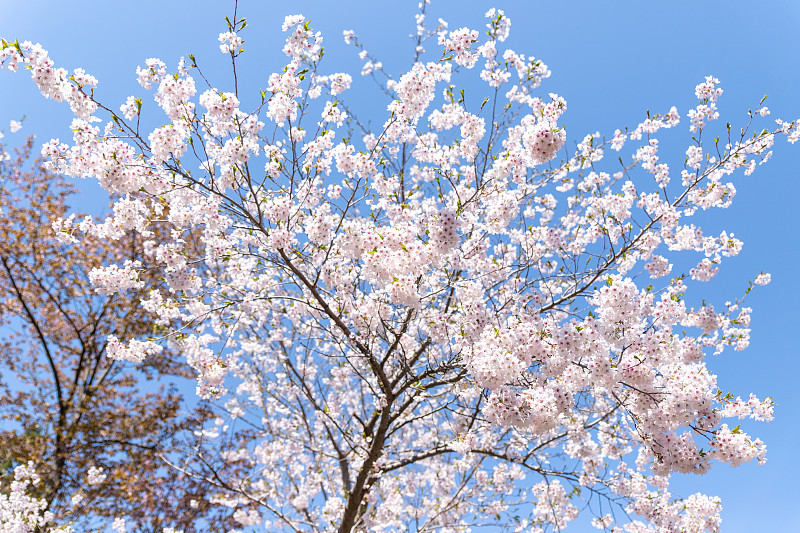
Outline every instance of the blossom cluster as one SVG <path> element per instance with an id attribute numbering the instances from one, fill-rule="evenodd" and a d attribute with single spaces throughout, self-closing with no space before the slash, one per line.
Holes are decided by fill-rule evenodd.
<path id="1" fill-rule="evenodd" d="M 34 497 L 30 493 L 41 483 L 41 479 L 34 469 L 33 462 L 27 464 L 16 466 L 13 473 L 13 479 L 10 483 L 8 493 L 0 493 L 0 530 L 4 533 L 31 533 L 42 531 L 49 533 L 72 533 L 72 529 L 68 526 L 53 526 L 53 513 L 45 510 L 47 506 L 47 501 L 43 499 Z"/>

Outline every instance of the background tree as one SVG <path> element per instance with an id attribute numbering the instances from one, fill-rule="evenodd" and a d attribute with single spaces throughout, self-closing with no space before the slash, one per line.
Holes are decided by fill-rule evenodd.
<path id="1" fill-rule="evenodd" d="M 71 176 L 93 176 L 120 199 L 111 222 L 57 225 L 71 239 L 83 234 L 115 240 L 115 226 L 147 235 L 150 225 L 172 224 L 168 241 L 145 246 L 164 274 L 168 290 L 150 291 L 142 303 L 162 321 L 180 311 L 182 324 L 165 333 L 162 344 L 179 349 L 197 373 L 199 395 L 224 401 L 224 414 L 202 432 L 193 463 L 182 470 L 217 491 L 211 502 L 234 508 L 236 520 L 246 528 L 268 518 L 271 530 L 464 530 L 475 524 L 561 530 L 579 514 L 578 501 L 585 498 L 602 530 L 622 523 L 628 531 L 717 531 L 720 501 L 700 494 L 678 499 L 669 493 L 670 473 L 704 473 L 714 460 L 735 465 L 764 458 L 764 444 L 724 422 L 731 417 L 771 418 L 772 401 L 722 394 L 704 361 L 707 352 L 747 347 L 750 310 L 736 300 L 719 312 L 706 302 L 686 297 L 742 247 L 728 232 L 708 236 L 693 221 L 697 211 L 729 206 L 736 191 L 728 177 L 767 160 L 777 134 L 797 140 L 796 124 L 780 122 L 776 131 L 724 128 L 711 152 L 702 145 L 722 91 L 712 76 L 695 87 L 700 103 L 686 114 L 692 138 L 677 165 L 661 161 L 656 133 L 682 122 L 675 107 L 607 137 L 587 135 L 570 154 L 559 121 L 567 103 L 559 96 L 537 97 L 535 89 L 551 73 L 543 62 L 503 48 L 511 24 L 502 11 L 487 12 L 486 37 L 469 29 L 426 28 L 422 4 L 413 69 L 394 80 L 349 31 L 345 33 L 388 98 L 388 118 L 374 131 L 341 96 L 352 81 L 348 74 L 321 72 L 322 42 L 302 16 L 286 17 L 286 69 L 270 76 L 266 88 L 245 92 L 236 75 L 245 23 L 235 15 L 219 38 L 221 51 L 232 59 L 234 77 L 225 91 L 212 86 L 192 55 L 171 74 L 159 59 L 149 59 L 136 73 L 168 117 L 168 124 L 150 130 L 144 100 L 131 96 L 117 112 L 95 98 L 96 79 L 79 69 L 71 74 L 56 68 L 44 50 L 27 42 L 4 47 L 5 66 L 27 65 L 43 94 L 67 101 L 76 115 L 72 146 L 53 141 L 42 149 L 52 168 Z M 110 293 L 141 282 L 144 269 L 133 264 L 104 268 L 93 281 Z M 137 341 L 108 347 L 112 356 L 136 360 L 155 355 L 163 345 Z M 468 70 L 480 65 L 480 97 L 460 85 Z M 681 274 L 671 260 L 679 250 L 690 264 Z M 634 144 L 617 165 L 603 156 Z M 426 39 L 437 35 L 441 48 L 426 55 Z M 92 124 L 100 112 L 111 116 L 104 130 Z M 185 246 L 193 237 L 203 241 L 202 255 Z M 750 120 L 770 113 L 760 103 Z"/>
<path id="2" fill-rule="evenodd" d="M 108 357 L 109 338 L 143 338 L 153 333 L 153 325 L 142 307 L 130 304 L 151 288 L 162 284 L 155 275 L 142 277 L 148 285 L 133 287 L 125 294 L 97 294 L 91 283 L 94 270 L 115 263 L 146 261 L 140 235 L 126 232 L 111 244 L 92 237 L 78 246 L 63 244 L 51 224 L 69 212 L 68 200 L 76 190 L 62 179 L 46 171 L 40 161 L 28 161 L 34 138 L 0 167 L 0 311 L 2 319 L 3 384 L 0 393 L 0 458 L 3 468 L 2 486 L 8 488 L 15 467 L 30 462 L 41 479 L 35 495 L 45 500 L 46 509 L 84 529 L 107 517 L 126 516 L 131 531 L 160 531 L 169 525 L 191 532 L 194 521 L 206 514 L 207 507 L 191 509 L 190 500 L 203 501 L 207 488 L 169 470 L 160 456 L 170 455 L 177 443 L 192 439 L 190 430 L 206 416 L 202 408 L 191 411 L 176 386 L 190 374 L 174 351 L 134 364 Z"/>

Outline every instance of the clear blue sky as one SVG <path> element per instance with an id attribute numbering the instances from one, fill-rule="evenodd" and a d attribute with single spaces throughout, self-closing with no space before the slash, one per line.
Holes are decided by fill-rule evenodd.
<path id="1" fill-rule="evenodd" d="M 773 118 L 800 118 L 800 39 L 800 1 L 773 1 L 567 2 L 509 0 L 464 2 L 434 0 L 430 16 L 447 18 L 451 28 L 466 26 L 482 29 L 484 12 L 495 5 L 512 18 L 511 48 L 544 60 L 554 73 L 541 90 L 565 96 L 569 108 L 564 121 L 573 141 L 592 131 L 607 133 L 625 125 L 636 126 L 646 111 L 663 112 L 675 104 L 683 116 L 694 101 L 693 87 L 710 73 L 719 78 L 725 91 L 720 103 L 721 120 L 737 125 L 746 121 L 746 113 L 766 93 Z M 732 231 L 745 242 L 744 250 L 707 289 L 707 300 L 719 304 L 740 295 L 747 282 L 762 269 L 773 274 L 772 284 L 751 294 L 748 304 L 754 307 L 752 344 L 745 352 L 727 352 L 709 363 L 719 376 L 721 387 L 739 395 L 773 396 L 777 404 L 775 421 L 769 424 L 747 423 L 742 426 L 768 443 L 769 460 L 766 466 L 720 467 L 707 476 L 679 480 L 676 486 L 686 496 L 698 490 L 724 498 L 723 532 L 800 532 L 800 521 L 795 510 L 799 496 L 800 462 L 797 458 L 800 420 L 800 400 L 797 392 L 800 367 L 796 340 L 799 290 L 797 228 L 800 144 L 792 147 L 780 140 L 773 159 L 749 178 L 738 179 L 735 206 L 710 218 L 707 227 Z M 148 57 L 159 57 L 173 69 L 179 57 L 191 52 L 217 81 L 228 68 L 218 49 L 217 34 L 225 29 L 223 17 L 232 13 L 232 1 L 29 0 L 25 2 L 0 0 L 0 36 L 42 42 L 60 67 L 82 67 L 100 79 L 99 98 L 118 107 L 127 95 L 144 93 L 135 82 L 135 68 Z M 295 0 L 291 3 L 241 0 L 239 12 L 248 18 L 243 69 L 253 87 L 283 65 L 281 23 L 285 14 L 304 13 L 314 28 L 323 31 L 327 53 L 323 71 L 352 71 L 361 68 L 353 50 L 342 45 L 341 30 L 352 28 L 393 74 L 411 65 L 414 1 L 325 1 Z M 28 117 L 24 130 L 3 140 L 20 143 L 25 133 L 36 133 L 41 142 L 55 136 L 70 137 L 68 109 L 41 98 L 25 75 L 0 74 L 0 128 L 24 114 Z M 680 135 L 671 135 L 672 164 L 681 164 L 689 130 L 684 119 Z M 82 209 L 93 209 L 100 197 L 88 183 Z"/>

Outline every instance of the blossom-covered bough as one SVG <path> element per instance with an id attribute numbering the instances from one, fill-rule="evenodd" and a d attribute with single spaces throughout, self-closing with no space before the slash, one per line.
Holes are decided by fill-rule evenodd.
<path id="1" fill-rule="evenodd" d="M 285 18 L 287 67 L 269 76 L 264 89 L 245 89 L 235 75 L 245 21 L 234 15 L 219 48 L 231 58 L 234 78 L 217 87 L 203 73 L 192 55 L 173 72 L 157 58 L 137 69 L 138 79 L 167 117 L 165 126 L 145 128 L 154 110 L 146 98 L 132 97 L 117 111 L 95 98 L 96 79 L 82 71 L 60 70 L 38 44 L 4 42 L 0 58 L 6 69 L 26 68 L 44 95 L 68 103 L 75 114 L 71 144 L 53 140 L 41 150 L 54 170 L 70 176 L 94 178 L 118 199 L 107 221 L 63 219 L 55 227 L 69 241 L 90 233 L 113 241 L 129 231 L 148 237 L 156 225 L 171 228 L 171 238 L 144 247 L 169 284 L 140 302 L 162 328 L 178 319 L 183 325 L 150 339 L 111 339 L 109 356 L 136 361 L 158 356 L 164 344 L 179 348 L 197 374 L 197 393 L 219 407 L 217 424 L 198 430 L 190 473 L 218 489 L 210 504 L 228 506 L 243 528 L 274 531 L 465 531 L 478 524 L 520 530 L 562 530 L 585 509 L 597 528 L 616 531 L 719 531 L 720 499 L 699 494 L 680 499 L 668 491 L 671 473 L 705 473 L 714 461 L 735 465 L 765 458 L 765 445 L 725 420 L 772 418 L 771 399 L 742 399 L 722 392 L 704 361 L 708 354 L 747 347 L 750 310 L 739 299 L 720 308 L 686 303 L 742 245 L 731 233 L 707 234 L 695 223 L 697 211 L 730 206 L 736 191 L 730 180 L 738 171 L 748 175 L 769 157 L 776 136 L 799 139 L 794 121 L 751 133 L 768 111 L 761 102 L 741 131 L 731 127 L 706 150 L 707 124 L 717 118 L 718 80 L 709 77 L 695 89 L 700 105 L 687 112 L 692 136 L 684 160 L 669 165 L 660 158 L 657 132 L 681 123 L 675 108 L 607 138 L 592 133 L 570 151 L 560 120 L 567 102 L 535 90 L 551 73 L 540 60 L 503 48 L 511 23 L 502 11 L 490 10 L 485 32 L 426 26 L 426 4 L 417 17 L 415 62 L 410 70 L 395 79 L 349 30 L 344 34 L 387 99 L 386 116 L 371 130 L 347 97 L 351 75 L 326 72 L 321 38 L 301 15 Z M 141 288 L 139 264 L 131 263 L 94 272 L 98 292 Z M 203 240 L 203 258 L 186 252 L 189 238 Z M 673 271 L 676 256 L 697 265 L 684 273 Z M 477 69 L 480 80 L 458 85 Z"/>

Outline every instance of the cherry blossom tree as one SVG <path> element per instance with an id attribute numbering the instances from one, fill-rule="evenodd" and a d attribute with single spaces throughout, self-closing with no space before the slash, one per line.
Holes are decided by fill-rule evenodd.
<path id="1" fill-rule="evenodd" d="M 669 491 L 672 473 L 704 474 L 714 463 L 764 462 L 766 445 L 742 430 L 734 419 L 771 420 L 772 400 L 726 394 L 706 364 L 706 356 L 748 347 L 750 312 L 743 296 L 770 279 L 764 272 L 723 306 L 701 301 L 703 286 L 742 245 L 730 232 L 704 233 L 699 214 L 730 206 L 737 192 L 732 180 L 768 160 L 777 136 L 800 139 L 796 122 L 779 122 L 770 130 L 758 125 L 769 113 L 762 100 L 741 126 L 714 127 L 721 84 L 711 75 L 694 88 L 699 104 L 683 115 L 675 107 L 607 135 L 592 132 L 571 148 L 560 120 L 568 105 L 562 97 L 539 90 L 551 73 L 542 61 L 504 47 L 512 23 L 502 10 L 489 10 L 483 31 L 428 24 L 424 2 L 417 17 L 413 67 L 398 76 L 390 75 L 351 30 L 343 32 L 386 101 L 385 118 L 368 122 L 347 95 L 353 76 L 327 69 L 321 37 L 300 14 L 284 19 L 286 68 L 270 75 L 261 89 L 239 83 L 246 22 L 236 12 L 219 38 L 220 51 L 230 58 L 232 76 L 216 83 L 191 54 L 172 71 L 153 57 L 137 68 L 138 81 L 167 119 L 155 129 L 151 99 L 132 95 L 120 108 L 102 101 L 93 75 L 58 68 L 39 44 L 3 41 L 0 61 L 7 70 L 27 69 L 43 95 L 68 104 L 74 113 L 72 142 L 50 141 L 41 150 L 52 172 L 96 180 L 118 199 L 107 221 L 62 219 L 53 224 L 63 240 L 79 245 L 88 238 L 114 242 L 132 234 L 143 240 L 144 261 L 109 265 L 94 271 L 93 281 L 100 294 L 147 288 L 140 301 L 161 333 L 109 339 L 108 356 L 142 363 L 179 353 L 196 375 L 198 396 L 214 402 L 219 416 L 200 430 L 189 463 L 172 465 L 213 492 L 206 503 L 229 509 L 242 528 L 275 531 L 463 531 L 482 524 L 515 531 L 561 531 L 585 509 L 598 529 L 631 532 L 719 531 L 721 501 L 700 493 L 682 497 Z M 661 158 L 658 133 L 688 125 L 684 157 L 669 163 Z"/>

